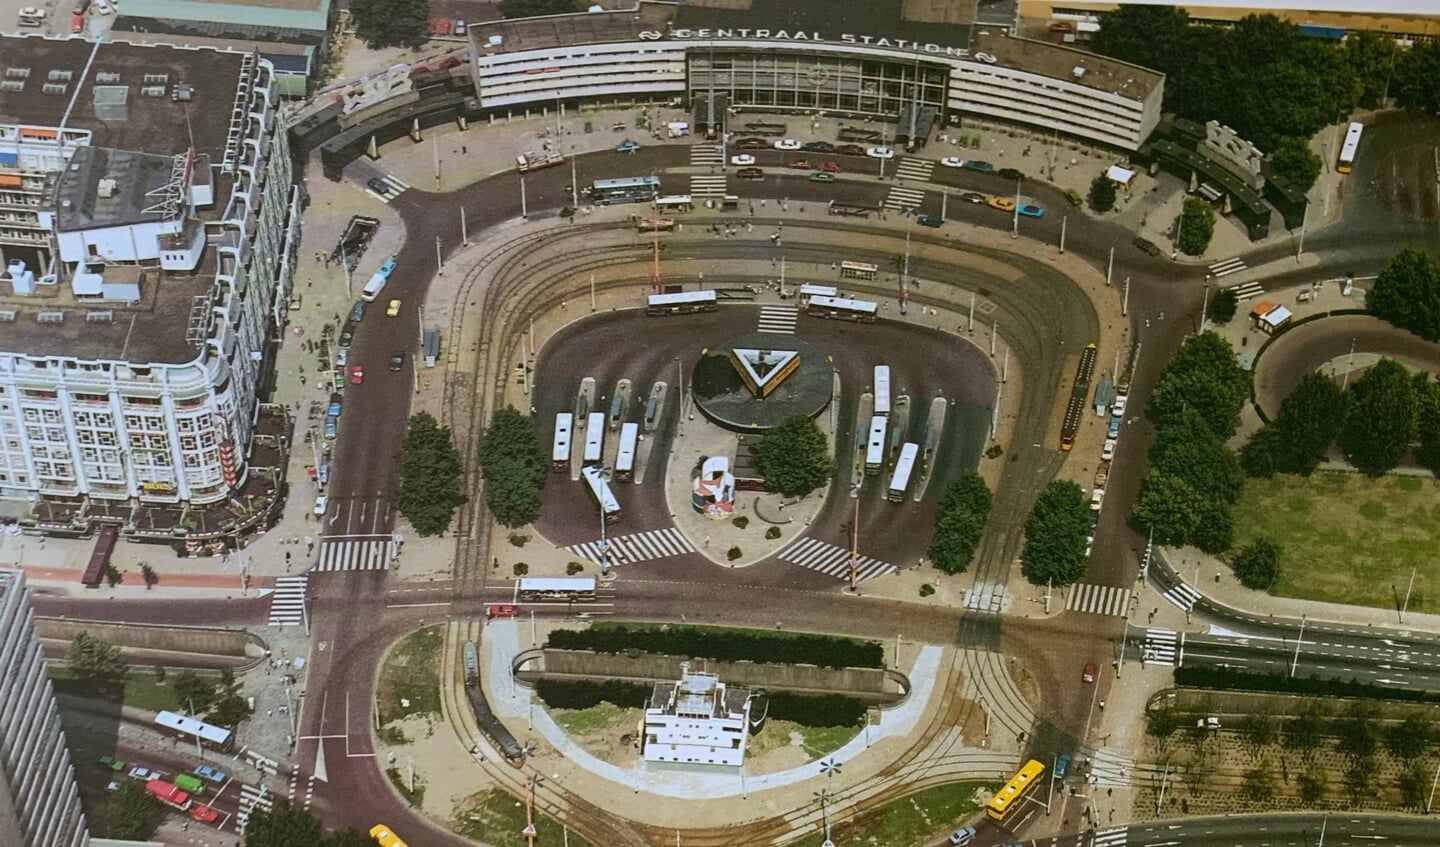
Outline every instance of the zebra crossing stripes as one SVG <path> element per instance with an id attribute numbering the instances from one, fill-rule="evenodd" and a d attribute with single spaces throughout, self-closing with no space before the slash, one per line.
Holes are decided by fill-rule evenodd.
<path id="1" fill-rule="evenodd" d="M 966 609 L 990 613 L 1000 613 L 1004 611 L 1007 604 L 1007 596 L 1004 583 L 985 583 L 977 582 L 973 587 L 967 590 L 963 605 Z"/>
<path id="2" fill-rule="evenodd" d="M 723 153 L 720 147 L 713 145 L 695 145 L 690 148 L 689 157 L 691 166 L 706 166 L 723 164 Z"/>
<path id="3" fill-rule="evenodd" d="M 928 180 L 934 170 L 935 164 L 933 160 L 914 158 L 903 158 L 896 168 L 896 177 L 903 179 Z"/>
<path id="4" fill-rule="evenodd" d="M 759 319 L 758 331 L 763 333 L 784 334 L 794 334 L 798 318 L 798 308 L 791 306 L 768 305 L 761 308 Z"/>
<path id="5" fill-rule="evenodd" d="M 1134 762 L 1133 758 L 1110 748 L 1100 748 L 1090 756 L 1087 780 L 1098 787 L 1125 787 L 1130 785 Z"/>
<path id="6" fill-rule="evenodd" d="M 1207 269 L 1210 276 L 1218 278 L 1226 276 L 1246 269 L 1247 265 L 1243 259 L 1235 257 L 1212 264 Z"/>
<path id="7" fill-rule="evenodd" d="M 679 556 L 694 552 L 694 548 L 689 541 L 677 528 L 671 528 L 642 532 L 607 538 L 612 562 L 623 563 L 644 561 Z M 598 541 L 568 546 L 566 550 L 598 564 L 602 560 Z"/>
<path id="8" fill-rule="evenodd" d="M 780 552 L 777 557 L 782 560 L 838 578 L 848 580 L 850 576 L 851 550 L 810 537 L 798 540 Z M 897 572 L 897 566 L 866 556 L 860 556 L 858 562 L 858 580 L 865 580 Z"/>
<path id="9" fill-rule="evenodd" d="M 1131 593 L 1126 589 L 1096 584 L 1078 583 L 1072 587 L 1067 599 L 1066 610 L 1106 615 L 1127 616 Z"/>
<path id="10" fill-rule="evenodd" d="M 271 600 L 269 626 L 295 626 L 303 622 L 303 609 L 308 582 L 308 575 L 277 577 L 274 592 L 271 596 Z"/>
<path id="11" fill-rule="evenodd" d="M 722 174 L 715 175 L 690 175 L 690 193 L 692 197 L 723 197 L 726 193 L 726 176 Z"/>
<path id="12" fill-rule="evenodd" d="M 1095 831 L 1091 843 L 1091 847 L 1126 847 L 1128 836 L 1128 827 L 1114 827 Z"/>
<path id="13" fill-rule="evenodd" d="M 1142 655 L 1142 662 L 1158 662 L 1178 667 L 1178 656 L 1177 633 L 1172 630 L 1160 628 L 1148 628 Z"/>
<path id="14" fill-rule="evenodd" d="M 243 834 L 252 811 L 257 807 L 269 811 L 273 810 L 274 801 L 266 787 L 258 786 L 242 785 L 236 817 L 238 830 Z"/>
<path id="15" fill-rule="evenodd" d="M 387 187 L 385 191 L 378 191 L 373 187 L 367 186 L 367 192 L 388 204 L 397 196 L 412 187 L 407 183 L 391 174 L 386 174 L 378 179 Z"/>
<path id="16" fill-rule="evenodd" d="M 917 209 L 924 200 L 924 190 L 894 186 L 891 187 L 884 204 L 886 208 L 896 211 L 904 211 Z"/>
<path id="17" fill-rule="evenodd" d="M 1235 292 L 1237 299 L 1242 301 L 1255 298 L 1263 294 L 1265 289 L 1257 282 L 1253 281 L 1231 286 L 1225 290 Z"/>
<path id="18" fill-rule="evenodd" d="M 1167 601 L 1187 612 L 1191 611 L 1201 598 L 1201 594 L 1193 587 L 1185 583 L 1180 582 L 1165 591 L 1163 595 Z"/>
<path id="19" fill-rule="evenodd" d="M 323 572 L 367 570 L 385 570 L 394 556 L 395 548 L 393 539 L 386 537 L 382 539 L 354 540 L 323 540 L 319 560 L 311 571 Z"/>

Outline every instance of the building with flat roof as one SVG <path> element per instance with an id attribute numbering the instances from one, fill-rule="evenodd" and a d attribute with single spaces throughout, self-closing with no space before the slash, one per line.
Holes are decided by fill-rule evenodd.
<path id="1" fill-rule="evenodd" d="M 47 671 L 22 570 L 0 568 L 0 828 L 6 847 L 87 847 L 90 839 L 53 691 Z"/>
<path id="2" fill-rule="evenodd" d="M 715 674 L 689 671 L 689 663 L 682 663 L 681 678 L 675 683 L 657 683 L 645 712 L 645 729 L 642 752 L 646 762 L 742 767 L 749 733 L 750 690 L 728 688 Z"/>
<path id="3" fill-rule="evenodd" d="M 1082 39 L 1099 28 L 1099 14 L 1132 5 L 1162 5 L 1183 7 L 1195 23 L 1227 25 L 1251 14 L 1269 14 L 1305 28 L 1312 35 L 1338 38 L 1350 31 L 1364 31 L 1392 35 L 1404 41 L 1440 37 L 1440 5 L 1433 0 L 1203 0 L 1194 4 L 1172 0 L 1019 0 L 1019 13 L 1024 30 L 1055 25 L 1057 31 L 1076 32 Z"/>
<path id="4" fill-rule="evenodd" d="M 279 125 L 273 69 L 257 53 L 32 37 L 0 37 L 0 283 L 0 510 L 45 525 L 79 526 L 92 517 L 184 538 L 185 525 L 167 525 L 146 508 L 169 506 L 187 514 L 207 504 L 224 504 L 255 480 L 248 462 L 277 335 L 283 326 L 300 231 L 300 192 L 293 182 L 287 135 Z"/>
<path id="5" fill-rule="evenodd" d="M 1026 126 L 1124 150 L 1136 150 L 1158 121 L 1164 78 L 1157 72 L 1043 41 L 1019 39 L 977 23 L 977 2 L 945 3 L 934 0 L 889 0 L 839 6 L 806 0 L 682 0 L 677 4 L 642 0 L 632 9 L 481 23 L 468 28 L 478 109 L 483 111 L 549 106 L 566 101 L 666 101 L 694 109 L 698 126 L 744 112 L 816 114 L 894 121 L 907 112 L 937 115 L 941 125 L 959 126 L 966 116 Z"/>

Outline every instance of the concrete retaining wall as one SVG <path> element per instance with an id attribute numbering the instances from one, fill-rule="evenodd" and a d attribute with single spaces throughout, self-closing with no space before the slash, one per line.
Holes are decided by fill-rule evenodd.
<path id="1" fill-rule="evenodd" d="M 263 655 L 263 647 L 243 630 L 218 628 L 139 625 L 38 618 L 35 625 L 42 640 L 68 643 L 78 634 L 82 632 L 104 639 L 124 650 L 140 650 L 236 657 Z"/>

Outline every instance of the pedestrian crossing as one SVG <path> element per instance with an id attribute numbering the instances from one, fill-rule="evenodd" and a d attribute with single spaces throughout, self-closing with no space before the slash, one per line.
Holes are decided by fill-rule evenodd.
<path id="1" fill-rule="evenodd" d="M 1100 787 L 1128 787 L 1131 783 L 1131 775 L 1135 763 L 1133 758 L 1111 748 L 1101 748 L 1093 753 L 1089 759 L 1087 778 L 1090 783 Z"/>
<path id="2" fill-rule="evenodd" d="M 935 164 L 933 160 L 914 158 L 903 158 L 896 168 L 896 176 L 901 179 L 928 180 L 934 170 Z"/>
<path id="3" fill-rule="evenodd" d="M 1264 294 L 1264 288 L 1257 282 L 1253 281 L 1231 286 L 1225 290 L 1234 292 L 1238 300 L 1242 301 L 1255 298 Z"/>
<path id="4" fill-rule="evenodd" d="M 726 193 L 726 176 L 722 174 L 714 175 L 690 175 L 690 193 L 692 197 L 723 197 Z"/>
<path id="5" fill-rule="evenodd" d="M 963 605 L 965 609 L 989 613 L 1003 613 L 1007 605 L 1007 596 L 1004 583 L 977 583 L 967 590 Z"/>
<path id="6" fill-rule="evenodd" d="M 679 556 L 694 552 L 694 548 L 689 541 L 677 528 L 669 528 L 609 537 L 605 540 L 609 546 L 611 563 L 623 564 Z M 568 552 L 598 564 L 602 561 L 599 540 L 565 547 Z"/>
<path id="7" fill-rule="evenodd" d="M 1163 595 L 1167 601 L 1187 612 L 1191 611 L 1201 598 L 1200 593 L 1193 587 L 1183 582 L 1179 582 L 1166 591 Z"/>
<path id="8" fill-rule="evenodd" d="M 399 195 L 411 187 L 408 183 L 392 175 L 386 174 L 378 179 L 386 186 L 386 190 L 382 192 L 373 187 L 367 187 L 367 192 L 388 204 Z"/>
<path id="9" fill-rule="evenodd" d="M 269 811 L 273 810 L 274 800 L 265 786 L 258 786 L 242 785 L 240 795 L 236 817 L 238 830 L 243 834 L 248 823 L 249 818 L 256 807 Z"/>
<path id="10" fill-rule="evenodd" d="M 924 198 L 924 190 L 908 188 L 897 186 L 892 186 L 884 203 L 885 208 L 896 211 L 905 212 L 918 209 Z"/>
<path id="11" fill-rule="evenodd" d="M 1162 663 L 1177 667 L 1179 654 L 1176 631 L 1162 628 L 1148 628 L 1142 654 L 1142 663 Z"/>
<path id="12" fill-rule="evenodd" d="M 1223 277 L 1246 269 L 1247 265 L 1243 259 L 1235 257 L 1212 264 L 1207 269 L 1210 276 L 1217 278 Z"/>
<path id="13" fill-rule="evenodd" d="M 758 331 L 763 333 L 782 334 L 794 334 L 798 318 L 798 309 L 792 306 L 768 305 L 762 307 L 760 311 Z"/>
<path id="14" fill-rule="evenodd" d="M 1128 827 L 1113 827 L 1095 831 L 1091 843 L 1091 847 L 1126 847 L 1128 836 Z"/>
<path id="15" fill-rule="evenodd" d="M 695 145 L 690 147 L 689 158 L 691 166 L 711 166 L 723 164 L 724 159 L 721 147 L 713 145 Z"/>
<path id="16" fill-rule="evenodd" d="M 369 539 L 322 539 L 320 558 L 311 570 L 321 572 L 367 570 L 385 570 L 395 556 L 395 544 L 390 536 Z"/>
<path id="17" fill-rule="evenodd" d="M 304 605 L 308 582 L 308 575 L 277 577 L 276 586 L 271 598 L 269 626 L 294 626 L 302 623 L 304 615 Z"/>
<path id="18" fill-rule="evenodd" d="M 1103 585 L 1082 583 L 1076 583 L 1070 590 L 1066 605 L 1066 611 L 1074 611 L 1106 615 L 1127 616 L 1130 602 L 1130 592 L 1126 589 Z"/>
<path id="19" fill-rule="evenodd" d="M 779 559 L 849 581 L 851 553 L 849 549 L 810 537 L 806 537 L 796 541 L 778 554 Z M 858 577 L 860 581 L 898 572 L 897 566 L 866 556 L 858 558 Z"/>
<path id="20" fill-rule="evenodd" d="M 306 785 L 303 799 L 297 799 L 299 794 L 301 769 L 299 763 L 294 763 L 288 782 L 288 800 L 294 807 L 308 809 L 311 805 L 313 800 L 315 777 L 313 773 L 309 775 Z"/>

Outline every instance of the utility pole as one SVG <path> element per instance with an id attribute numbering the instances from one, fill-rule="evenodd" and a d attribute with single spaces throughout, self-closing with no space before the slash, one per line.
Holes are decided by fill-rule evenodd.
<path id="1" fill-rule="evenodd" d="M 571 168 L 572 205 L 572 209 L 578 209 L 578 187 L 575 157 L 575 149 L 572 143 L 571 148 L 570 164 Z"/>
<path id="2" fill-rule="evenodd" d="M 990 343 L 989 354 L 992 359 L 995 355 L 995 350 L 996 336 L 998 333 L 998 318 L 992 320 L 992 331 L 990 339 Z"/>
<path id="3" fill-rule="evenodd" d="M 850 589 L 852 593 L 858 592 L 858 562 L 859 558 L 858 545 L 859 507 L 860 499 L 856 497 L 854 503 L 854 515 L 852 525 L 852 542 L 850 562 Z"/>
<path id="4" fill-rule="evenodd" d="M 521 215 L 522 219 L 528 219 L 528 214 L 526 194 L 526 184 L 523 175 L 519 179 L 521 208 Z"/>
<path id="5" fill-rule="evenodd" d="M 1126 276 L 1125 280 L 1122 301 L 1122 316 L 1128 316 L 1128 299 L 1130 284 L 1130 277 Z"/>
<path id="6" fill-rule="evenodd" d="M 462 234 L 462 246 L 469 247 L 466 211 L 463 205 L 460 210 L 460 219 Z"/>
<path id="7" fill-rule="evenodd" d="M 974 315 L 976 302 L 976 295 L 973 290 L 971 293 L 968 323 L 968 331 L 973 334 Z"/>
<path id="8" fill-rule="evenodd" d="M 1356 339 L 1352 336 L 1352 342 L 1347 363 L 1347 369 L 1342 381 L 1342 394 L 1348 387 L 1348 381 L 1350 373 L 1353 369 L 1353 361 L 1356 344 Z"/>
<path id="9" fill-rule="evenodd" d="M 1014 204 L 1014 209 L 1012 213 L 1012 238 L 1018 238 L 1018 225 L 1021 183 L 1017 178 L 1017 186 Z"/>
<path id="10" fill-rule="evenodd" d="M 1308 209 L 1309 205 L 1308 200 L 1302 214 L 1302 223 L 1297 244 L 1296 256 L 1297 262 L 1303 252 L 1303 247 L 1308 221 Z"/>
<path id="11" fill-rule="evenodd" d="M 590 286 L 589 284 L 591 311 L 596 311 L 595 284 L 594 274 L 593 271 L 590 275 Z"/>
<path id="12" fill-rule="evenodd" d="M 1403 615 L 1408 609 L 1408 603 L 1412 592 L 1416 574 L 1416 569 L 1412 567 L 1412 574 L 1407 589 L 1402 607 L 1399 613 L 1399 622 L 1403 624 Z"/>
<path id="13" fill-rule="evenodd" d="M 1298 665 L 1298 659 L 1301 646 L 1303 642 L 1303 634 L 1306 622 L 1306 617 L 1302 614 L 1302 621 L 1296 645 L 1294 656 L 1291 667 L 1290 677 L 1293 678 L 1296 672 Z"/>
<path id="14" fill-rule="evenodd" d="M 443 261 L 441 241 L 440 237 L 436 235 L 435 243 L 437 262 L 437 275 L 443 275 Z"/>
<path id="15" fill-rule="evenodd" d="M 1062 228 L 1060 236 L 1059 251 L 1062 255 L 1065 251 L 1065 242 L 1068 219 L 1068 216 L 1062 216 Z"/>
<path id="16" fill-rule="evenodd" d="M 1107 263 L 1106 280 L 1105 284 L 1109 288 L 1112 284 L 1113 263 L 1114 257 L 1114 249 L 1112 246 L 1109 250 L 1109 255 Z"/>

